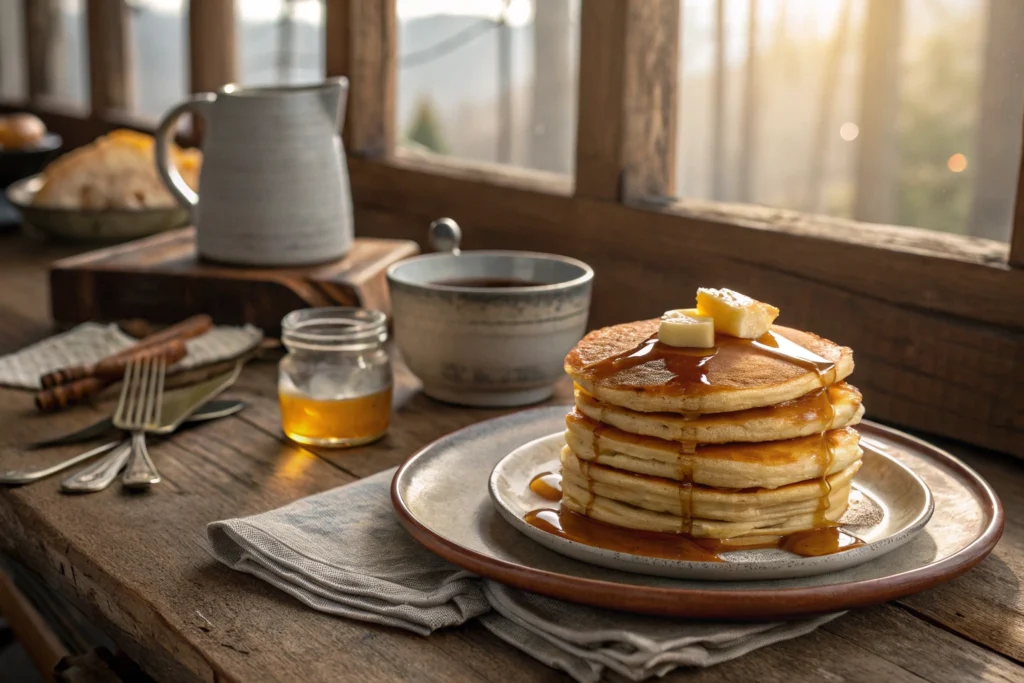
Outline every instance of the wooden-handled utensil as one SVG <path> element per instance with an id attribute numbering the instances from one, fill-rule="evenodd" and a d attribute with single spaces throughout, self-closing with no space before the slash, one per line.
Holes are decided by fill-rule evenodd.
<path id="1" fill-rule="evenodd" d="M 97 363 L 73 365 L 50 372 L 40 378 L 42 386 L 47 389 L 81 380 L 98 376 L 97 369 L 114 368 L 112 364 L 116 359 L 121 361 L 119 368 L 115 373 L 119 378 L 124 371 L 124 364 L 128 358 L 138 357 L 140 353 L 176 340 L 184 341 L 201 335 L 212 329 L 213 323 L 209 315 L 194 316 L 146 337 L 130 347 Z"/>
<path id="2" fill-rule="evenodd" d="M 53 412 L 63 409 L 99 392 L 122 377 L 129 362 L 145 358 L 162 358 L 168 366 L 185 357 L 187 351 L 184 339 L 174 339 L 137 350 L 134 355 L 123 355 L 113 356 L 94 364 L 78 366 L 87 370 L 87 374 L 82 378 L 46 389 L 37 394 L 35 400 L 37 408 L 42 412 Z"/>

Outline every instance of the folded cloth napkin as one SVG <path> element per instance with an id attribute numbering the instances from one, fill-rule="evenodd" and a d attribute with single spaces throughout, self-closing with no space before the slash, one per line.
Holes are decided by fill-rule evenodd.
<path id="1" fill-rule="evenodd" d="M 28 389 L 41 389 L 40 377 L 54 370 L 71 365 L 96 362 L 125 349 L 139 341 L 123 332 L 115 324 L 84 323 L 64 333 L 53 336 L 19 351 L 0 358 L 0 385 Z M 175 369 L 186 369 L 206 365 L 238 356 L 255 347 L 262 339 L 262 331 L 250 325 L 239 327 L 215 327 L 207 333 L 186 342 L 187 356 L 175 365 Z"/>
<path id="2" fill-rule="evenodd" d="M 214 522 L 207 529 L 214 556 L 229 567 L 256 576 L 321 612 L 407 629 L 421 635 L 477 617 L 493 634 L 546 664 L 565 671 L 579 682 L 595 682 L 612 672 L 633 682 L 664 674 L 679 666 L 707 666 L 732 659 L 765 645 L 803 635 L 840 615 L 831 614 L 811 619 L 776 623 L 711 623 L 635 615 L 567 603 L 484 580 L 432 554 L 406 533 L 395 517 L 388 493 L 394 469 L 293 503 L 280 509 L 246 518 Z"/>

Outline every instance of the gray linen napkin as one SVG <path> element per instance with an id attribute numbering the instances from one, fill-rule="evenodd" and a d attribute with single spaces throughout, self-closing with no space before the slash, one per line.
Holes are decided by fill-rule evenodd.
<path id="1" fill-rule="evenodd" d="M 765 645 L 803 635 L 840 615 L 834 614 L 799 621 L 749 624 L 693 622 L 634 615 L 563 602 L 481 579 L 429 552 L 404 531 L 393 513 L 389 492 L 393 469 L 259 515 L 211 523 L 207 529 L 214 556 L 229 567 L 253 575 L 290 594 L 317 611 L 403 628 L 422 635 L 478 617 L 483 626 L 500 638 L 550 666 L 566 671 L 579 682 L 592 683 L 611 673 L 635 682 L 664 674 L 679 666 L 707 666 L 733 659 Z"/>
<path id="2" fill-rule="evenodd" d="M 123 332 L 115 324 L 84 323 L 64 333 L 56 335 L 11 354 L 0 357 L 0 385 L 28 389 L 41 389 L 40 378 L 43 374 L 72 364 L 97 362 L 130 346 L 137 341 Z M 175 365 L 175 370 L 193 368 L 236 357 L 255 347 L 262 339 L 262 331 L 250 325 L 239 327 L 215 327 L 207 333 L 186 342 L 187 356 Z"/>

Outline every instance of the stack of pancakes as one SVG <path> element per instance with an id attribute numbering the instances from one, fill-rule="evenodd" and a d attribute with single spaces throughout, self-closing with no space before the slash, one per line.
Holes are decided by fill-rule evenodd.
<path id="1" fill-rule="evenodd" d="M 563 507 L 597 521 L 640 530 L 688 534 L 696 538 L 725 539 L 738 546 L 770 543 L 792 533 L 834 525 L 846 510 L 853 477 L 862 463 L 858 435 L 851 427 L 863 416 L 860 391 L 843 381 L 854 369 L 852 351 L 809 333 L 778 326 L 756 341 L 716 335 L 713 349 L 673 348 L 656 342 L 659 320 L 648 320 L 601 329 L 587 335 L 566 357 L 565 368 L 576 384 L 575 407 L 567 417 L 566 445 L 561 454 Z"/>

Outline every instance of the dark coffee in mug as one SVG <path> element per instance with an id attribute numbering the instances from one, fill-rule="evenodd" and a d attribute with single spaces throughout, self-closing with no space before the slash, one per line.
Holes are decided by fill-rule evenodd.
<path id="1" fill-rule="evenodd" d="M 468 277 L 466 278 L 454 278 L 436 281 L 432 282 L 431 284 L 444 287 L 473 287 L 496 288 L 539 286 L 546 284 L 544 283 L 514 278 L 488 277 Z"/>

